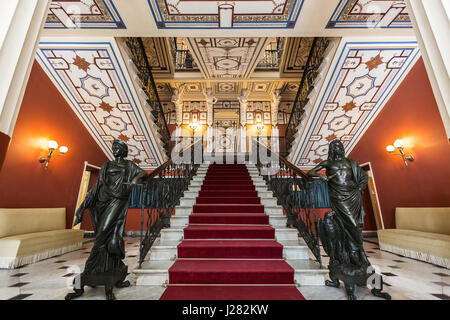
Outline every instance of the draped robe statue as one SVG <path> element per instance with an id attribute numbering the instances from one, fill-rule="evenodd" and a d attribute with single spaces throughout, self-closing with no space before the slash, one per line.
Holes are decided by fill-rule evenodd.
<path id="1" fill-rule="evenodd" d="M 346 158 L 343 145 L 340 140 L 335 140 L 330 143 L 328 159 L 324 161 L 307 173 L 311 176 L 320 178 L 328 182 L 328 189 L 331 205 L 333 211 L 326 214 L 324 218 L 318 221 L 318 232 L 325 251 L 330 257 L 329 269 L 331 281 L 327 280 L 325 285 L 339 287 L 339 279 L 344 282 L 349 299 L 355 299 L 354 292 L 355 285 L 366 286 L 370 280 L 374 286 L 372 290 L 373 295 L 387 299 L 391 299 L 388 294 L 382 292 L 382 278 L 375 273 L 368 260 L 363 247 L 362 232 L 364 221 L 364 211 L 362 205 L 363 190 L 367 187 L 368 176 L 354 160 Z M 326 169 L 326 177 L 317 172 Z"/>
<path id="2" fill-rule="evenodd" d="M 134 162 L 123 159 L 127 156 L 128 150 L 127 144 L 119 140 L 114 140 L 112 147 L 115 160 L 106 162 L 101 168 L 97 182 L 87 195 L 85 199 L 76 213 L 76 218 L 74 225 L 81 223 L 85 208 L 90 210 L 95 236 L 95 241 L 89 257 L 86 262 L 84 271 L 74 282 L 79 284 L 74 287 L 74 293 L 70 293 L 66 296 L 67 300 L 81 296 L 84 292 L 83 285 L 89 285 L 93 286 L 100 285 L 105 285 L 105 292 L 108 300 L 115 299 L 112 291 L 114 286 L 119 287 L 129 286 L 129 281 L 124 281 L 127 274 L 127 267 L 122 261 L 125 257 L 125 249 L 123 235 L 127 214 L 129 197 L 132 185 L 137 183 L 141 179 L 147 176 L 147 172 L 137 166 Z"/>

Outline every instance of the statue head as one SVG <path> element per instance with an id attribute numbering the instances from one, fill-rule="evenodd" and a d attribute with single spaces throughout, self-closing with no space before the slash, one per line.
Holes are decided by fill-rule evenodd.
<path id="1" fill-rule="evenodd" d="M 114 157 L 118 157 L 125 158 L 128 156 L 128 147 L 126 143 L 121 140 L 114 140 L 112 145 L 112 149 Z"/>
<path id="2" fill-rule="evenodd" d="M 337 139 L 335 140 L 334 140 L 329 144 L 328 159 L 329 160 L 335 160 L 345 158 L 345 150 L 343 145 L 341 141 Z"/>

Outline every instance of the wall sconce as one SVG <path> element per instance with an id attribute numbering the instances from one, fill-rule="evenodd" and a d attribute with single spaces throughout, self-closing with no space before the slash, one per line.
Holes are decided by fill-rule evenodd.
<path id="1" fill-rule="evenodd" d="M 402 156 L 404 162 L 406 167 L 408 167 L 408 165 L 407 160 L 412 162 L 413 160 L 414 162 L 414 157 L 411 155 L 406 156 L 405 154 L 404 147 L 403 148 L 404 143 L 403 140 L 399 139 L 397 139 L 394 143 L 394 145 L 388 145 L 386 148 L 387 151 L 392 155 L 397 155 Z M 400 153 L 392 153 L 397 149 Z"/>
<path id="2" fill-rule="evenodd" d="M 264 128 L 265 127 L 264 124 L 257 124 L 256 127 L 258 135 L 259 136 L 261 135 Z"/>
<path id="3" fill-rule="evenodd" d="M 39 160 L 40 163 L 45 163 L 44 170 L 48 169 L 49 163 L 52 156 L 61 156 L 68 152 L 68 147 L 64 146 L 61 146 L 59 149 L 59 154 L 53 154 L 54 152 L 58 147 L 58 143 L 56 141 L 52 141 L 52 140 L 48 142 L 49 152 L 46 158 L 44 157 L 40 157 Z"/>
<path id="4" fill-rule="evenodd" d="M 192 122 L 194 123 L 190 123 L 189 126 L 193 131 L 193 136 L 195 136 L 195 133 L 198 128 L 199 128 L 199 124 L 196 122 Z"/>

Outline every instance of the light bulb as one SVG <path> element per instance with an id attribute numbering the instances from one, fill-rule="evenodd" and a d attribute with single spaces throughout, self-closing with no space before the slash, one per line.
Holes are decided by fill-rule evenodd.
<path id="1" fill-rule="evenodd" d="M 68 147 L 64 146 L 61 146 L 59 149 L 59 150 L 61 154 L 65 154 L 68 150 Z"/>
<path id="2" fill-rule="evenodd" d="M 48 143 L 48 145 L 49 149 L 53 149 L 54 150 L 58 148 L 58 143 L 56 141 L 50 140 Z"/>
<path id="3" fill-rule="evenodd" d="M 395 150 L 395 147 L 391 145 L 388 145 L 386 148 L 387 151 L 391 153 L 392 152 Z"/>
<path id="4" fill-rule="evenodd" d="M 394 142 L 394 146 L 397 148 L 399 148 L 403 147 L 404 143 L 403 140 L 399 139 L 398 139 Z"/>

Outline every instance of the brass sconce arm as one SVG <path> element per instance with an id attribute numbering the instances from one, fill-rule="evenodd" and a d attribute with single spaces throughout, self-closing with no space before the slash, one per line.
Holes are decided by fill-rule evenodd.
<path id="1" fill-rule="evenodd" d="M 37 160 L 41 163 L 45 163 L 44 169 L 47 170 L 51 159 L 52 157 L 56 157 L 63 156 L 68 150 L 69 149 L 65 146 L 60 147 L 59 150 L 59 154 L 54 154 L 54 152 L 58 147 L 58 143 L 57 145 L 56 141 L 50 141 L 48 142 L 49 150 L 47 157 L 42 157 L 42 156 Z"/>

